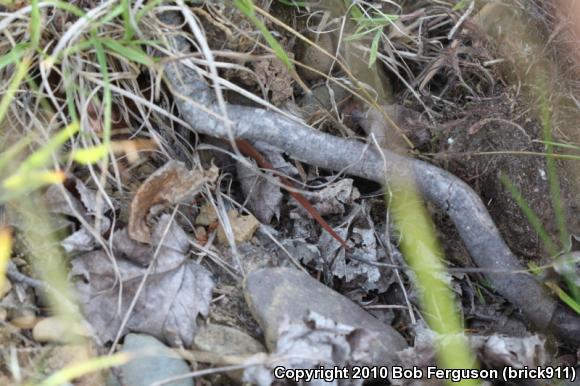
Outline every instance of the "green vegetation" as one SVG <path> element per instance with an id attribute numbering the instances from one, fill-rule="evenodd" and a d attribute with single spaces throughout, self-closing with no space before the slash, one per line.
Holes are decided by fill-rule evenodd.
<path id="1" fill-rule="evenodd" d="M 401 249 L 406 260 L 416 276 L 421 298 L 422 310 L 430 328 L 439 334 L 437 343 L 438 361 L 441 367 L 449 369 L 469 369 L 477 367 L 476 360 L 470 350 L 466 337 L 463 333 L 463 328 L 461 318 L 455 302 L 455 297 L 449 286 L 449 279 L 442 259 L 443 255 L 437 241 L 432 222 L 421 197 L 417 192 L 413 184 L 406 181 L 399 181 L 394 184 L 390 206 L 397 229 L 401 236 Z M 465 385 L 477 385 L 481 383 L 476 380 L 463 380 L 458 384 Z"/>
<path id="2" fill-rule="evenodd" d="M 557 171 L 556 161 L 554 155 L 554 146 L 576 150 L 578 146 L 572 145 L 555 143 L 552 139 L 552 128 L 549 104 L 545 95 L 540 101 L 541 120 L 543 131 L 545 149 L 545 155 L 551 200 L 555 215 L 556 223 L 558 227 L 559 245 L 555 244 L 538 217 L 517 188 L 504 174 L 500 176 L 502 182 L 524 213 L 531 225 L 542 241 L 547 252 L 554 258 L 563 255 L 568 261 L 561 267 L 568 292 L 564 291 L 555 283 L 546 283 L 566 305 L 580 314 L 580 287 L 576 284 L 578 280 L 575 270 L 575 266 L 578 262 L 573 261 L 570 257 L 571 248 L 570 237 L 566 224 L 566 220 L 561 200 L 560 184 Z"/>

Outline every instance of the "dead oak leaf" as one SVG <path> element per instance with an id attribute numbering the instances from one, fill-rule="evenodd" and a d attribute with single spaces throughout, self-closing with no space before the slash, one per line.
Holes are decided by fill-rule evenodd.
<path id="1" fill-rule="evenodd" d="M 128 231 L 130 237 L 134 240 L 147 244 L 151 244 L 151 230 L 148 224 L 149 217 L 172 205 L 191 199 L 199 192 L 205 183 L 216 181 L 218 174 L 218 169 L 214 166 L 207 170 L 202 171 L 196 170 L 188 170 L 183 163 L 175 161 L 169 161 L 162 167 L 149 176 L 138 189 L 131 203 Z"/>

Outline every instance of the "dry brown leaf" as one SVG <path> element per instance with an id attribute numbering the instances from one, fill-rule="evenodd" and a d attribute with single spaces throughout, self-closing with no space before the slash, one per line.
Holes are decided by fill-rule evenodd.
<path id="1" fill-rule="evenodd" d="M 246 198 L 248 208 L 259 220 L 265 224 L 269 224 L 273 217 L 279 220 L 283 195 L 279 186 L 262 177 L 256 172 L 238 162 L 237 169 L 238 177 L 243 193 Z"/>
<path id="2" fill-rule="evenodd" d="M 198 215 L 197 215 L 195 219 L 195 225 L 210 226 L 218 221 L 218 216 L 214 208 L 209 201 L 201 205 Z"/>
<path id="3" fill-rule="evenodd" d="M 218 173 L 216 166 L 204 171 L 188 170 L 182 162 L 170 161 L 149 176 L 138 189 L 131 204 L 128 231 L 131 238 L 142 243 L 151 244 L 151 230 L 148 224 L 149 215 L 155 215 L 165 208 L 193 198 L 201 189 L 205 183 L 216 181 Z"/>
<path id="4" fill-rule="evenodd" d="M 350 178 L 345 178 L 338 181 L 330 183 L 324 188 L 318 191 L 310 192 L 304 192 L 304 195 L 319 212 L 322 216 L 326 216 L 336 214 L 344 214 L 346 210 L 345 206 L 353 205 L 354 202 L 360 198 L 360 194 L 357 188 L 353 186 L 354 181 Z"/>

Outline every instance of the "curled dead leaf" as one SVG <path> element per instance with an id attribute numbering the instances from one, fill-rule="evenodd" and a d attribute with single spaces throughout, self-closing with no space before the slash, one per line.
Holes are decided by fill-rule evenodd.
<path id="1" fill-rule="evenodd" d="M 128 233 L 132 239 L 149 245 L 151 241 L 151 230 L 148 224 L 149 217 L 172 205 L 191 199 L 199 192 L 204 184 L 208 182 L 214 182 L 218 176 L 218 169 L 214 166 L 207 170 L 202 171 L 196 170 L 188 170 L 182 162 L 170 161 L 149 176 L 138 189 L 132 202 L 129 220 Z"/>

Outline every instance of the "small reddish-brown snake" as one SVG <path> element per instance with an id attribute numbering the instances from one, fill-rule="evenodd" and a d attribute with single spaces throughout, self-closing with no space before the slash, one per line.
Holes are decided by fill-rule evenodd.
<path id="1" fill-rule="evenodd" d="M 279 176 L 282 185 L 287 187 L 290 194 L 321 226 L 326 231 L 346 249 L 350 249 L 349 248 L 345 240 L 339 235 L 334 230 L 322 217 L 318 211 L 312 205 L 303 195 L 293 189 L 295 187 L 293 183 L 284 176 Z M 255 160 L 259 167 L 268 170 L 274 170 L 273 165 L 253 146 L 247 140 L 236 140 L 236 145 L 242 154 Z"/>

